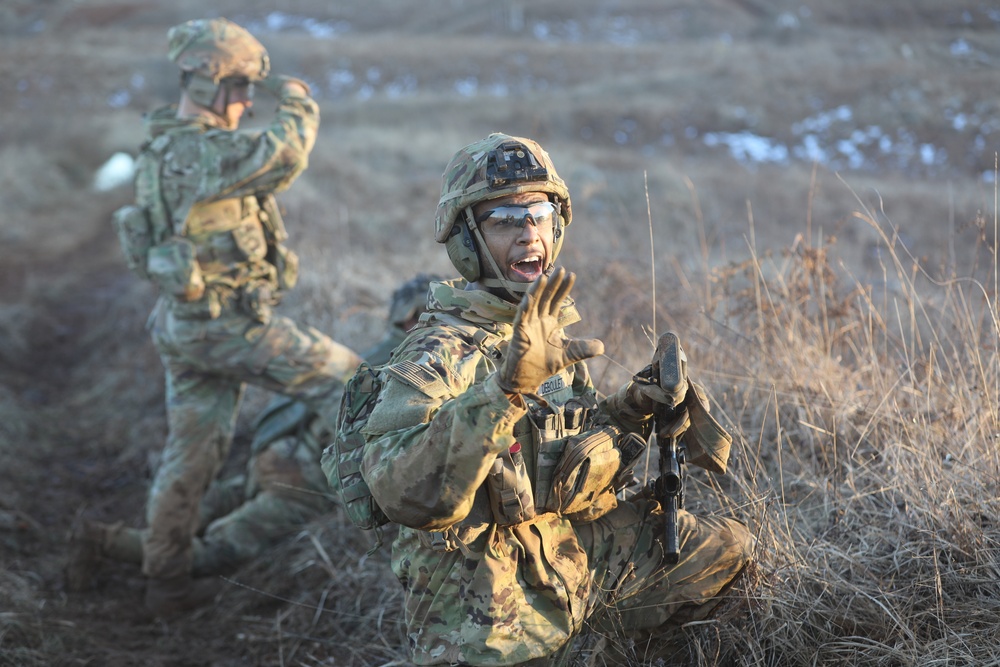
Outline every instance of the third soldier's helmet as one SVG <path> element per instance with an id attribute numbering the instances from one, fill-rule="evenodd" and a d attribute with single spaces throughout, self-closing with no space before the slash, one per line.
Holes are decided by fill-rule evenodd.
<path id="1" fill-rule="evenodd" d="M 483 254 L 488 252 L 473 219 L 472 207 L 479 202 L 507 195 L 531 192 L 544 192 L 559 210 L 550 262 L 554 262 L 562 246 L 565 228 L 572 220 L 571 200 L 565 183 L 558 175 L 548 154 L 537 142 L 526 138 L 494 133 L 459 150 L 449 163 L 442 177 L 442 191 L 437 210 L 435 236 L 437 242 L 444 243 L 452 262 L 464 278 L 471 282 L 482 280 L 483 274 Z M 528 284 L 512 283 L 500 277 L 494 286 L 504 287 L 510 293 L 521 293 L 527 289 Z M 544 271 L 549 274 L 553 267 L 551 263 Z"/>
<path id="2" fill-rule="evenodd" d="M 211 105 L 219 86 L 231 81 L 250 83 L 261 80 L 267 76 L 270 68 L 268 53 L 261 43 L 244 28 L 224 18 L 191 20 L 170 29 L 168 33 L 168 58 L 182 70 L 182 80 L 188 93 L 195 102 L 206 107 Z"/>
<path id="3" fill-rule="evenodd" d="M 397 287 L 392 293 L 389 309 L 386 332 L 381 340 L 362 354 L 365 360 L 374 366 L 388 363 L 391 353 L 406 337 L 409 330 L 428 307 L 428 293 L 431 283 L 444 280 L 443 276 L 425 273 L 420 273 Z"/>
<path id="4" fill-rule="evenodd" d="M 388 325 L 405 331 L 427 308 L 428 292 L 431 282 L 442 281 L 445 277 L 434 274 L 420 273 L 400 285 L 393 291 L 389 307 Z"/>

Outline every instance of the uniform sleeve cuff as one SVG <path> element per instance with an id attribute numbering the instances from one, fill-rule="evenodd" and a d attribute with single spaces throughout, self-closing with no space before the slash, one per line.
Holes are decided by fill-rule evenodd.
<path id="1" fill-rule="evenodd" d="M 525 415 L 527 411 L 526 407 L 517 405 L 511 402 L 507 395 L 500 387 L 496 378 L 496 374 L 490 374 L 480 386 L 481 386 L 487 400 L 487 407 L 493 416 L 498 430 L 512 430 L 515 423 Z"/>

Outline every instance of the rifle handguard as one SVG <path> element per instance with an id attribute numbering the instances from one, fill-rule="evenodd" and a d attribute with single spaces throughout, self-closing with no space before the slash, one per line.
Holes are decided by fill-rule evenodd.
<path id="1" fill-rule="evenodd" d="M 685 456 L 684 448 L 678 445 L 679 436 L 690 424 L 687 411 L 677 412 L 685 398 L 687 391 L 686 360 L 676 334 L 668 331 L 659 338 L 653 364 L 661 390 L 672 400 L 655 411 L 657 441 L 660 449 L 659 469 L 660 473 L 657 483 L 657 496 L 664 511 L 664 561 L 669 564 L 677 564 L 680 558 L 680 548 L 678 530 L 678 513 L 683 507 L 684 470 Z"/>

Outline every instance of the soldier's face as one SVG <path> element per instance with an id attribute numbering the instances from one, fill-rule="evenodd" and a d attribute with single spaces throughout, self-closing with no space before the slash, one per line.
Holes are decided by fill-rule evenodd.
<path id="1" fill-rule="evenodd" d="M 489 252 L 499 266 L 504 278 L 513 282 L 531 282 L 540 277 L 550 260 L 554 239 L 554 226 L 557 222 L 558 214 L 544 193 L 523 193 L 480 202 L 473 207 L 473 213 Z M 492 274 L 492 267 L 485 266 L 484 271 Z"/>
<path id="2" fill-rule="evenodd" d="M 227 82 L 219 86 L 214 105 L 215 111 L 225 119 L 227 129 L 236 129 L 239 125 L 240 121 L 246 110 L 252 107 L 252 85 L 248 81 L 246 85 L 231 84 Z"/>

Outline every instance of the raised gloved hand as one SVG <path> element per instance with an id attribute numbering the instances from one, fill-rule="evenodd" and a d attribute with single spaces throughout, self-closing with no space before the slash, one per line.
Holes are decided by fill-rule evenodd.
<path id="1" fill-rule="evenodd" d="M 509 394 L 534 394 L 546 379 L 577 362 L 603 353 L 605 345 L 598 339 L 570 339 L 563 336 L 559 316 L 562 303 L 569 293 L 575 281 L 575 275 L 560 267 L 550 277 L 542 275 L 531 285 L 518 306 L 513 325 L 513 335 L 503 360 L 497 372 L 497 381 L 502 390 Z"/>
<path id="2" fill-rule="evenodd" d="M 259 81 L 257 85 L 278 99 L 288 94 L 293 94 L 296 92 L 295 88 L 300 86 L 306 95 L 311 95 L 311 90 L 308 84 L 302 80 L 291 76 L 272 73 L 264 79 Z M 286 86 L 290 87 L 286 92 Z"/>

